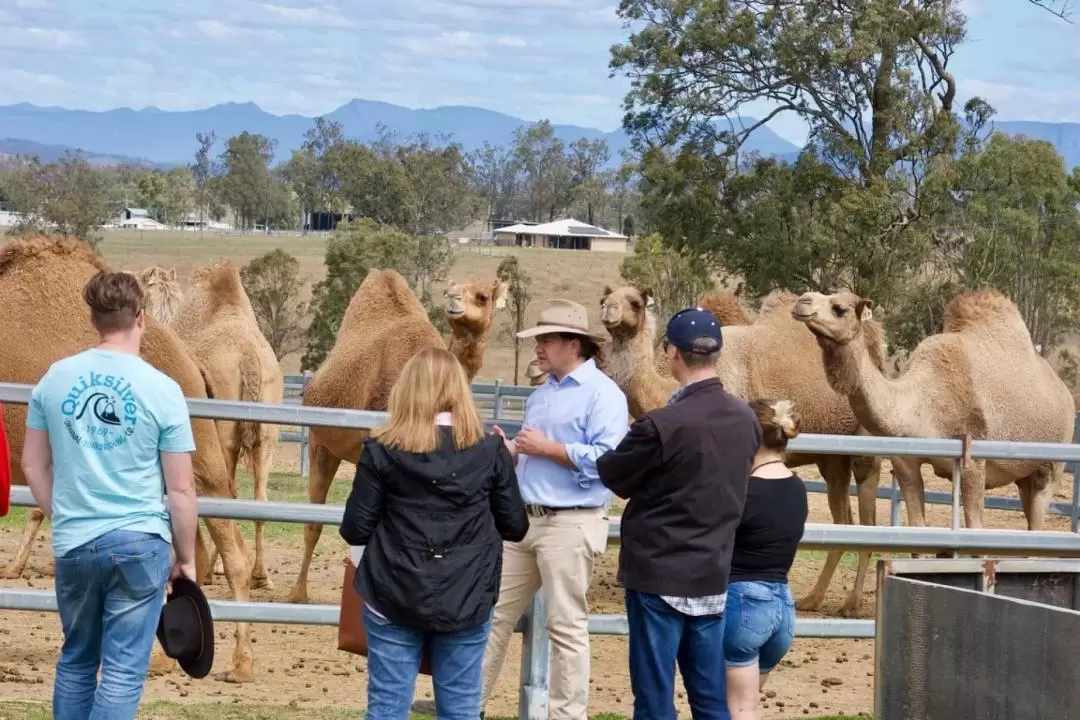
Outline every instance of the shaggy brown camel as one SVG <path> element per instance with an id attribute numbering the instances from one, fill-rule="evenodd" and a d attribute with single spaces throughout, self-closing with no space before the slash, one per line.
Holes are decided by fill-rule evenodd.
<path id="1" fill-rule="evenodd" d="M 282 405 L 284 390 L 284 377 L 276 355 L 262 333 L 236 267 L 231 261 L 203 266 L 192 271 L 186 296 L 170 325 L 213 381 L 216 399 Z M 275 424 L 218 420 L 216 425 L 229 476 L 234 478 L 238 464 L 242 462 L 254 478 L 254 496 L 257 501 L 266 501 L 273 454 L 279 438 L 280 426 Z M 255 554 L 251 578 L 251 588 L 273 588 L 265 567 L 264 550 L 264 521 L 255 521 Z M 214 568 L 218 554 L 213 550 L 208 567 Z M 200 581 L 212 584 L 213 571 Z"/>
<path id="2" fill-rule="evenodd" d="M 816 338 L 830 385 L 847 398 L 862 427 L 881 436 L 981 439 L 1007 441 L 1071 443 L 1076 409 L 1070 392 L 1045 359 L 1036 353 L 1028 330 L 1013 301 L 994 289 L 962 293 L 951 300 L 944 309 L 943 332 L 923 339 L 908 358 L 905 372 L 889 379 L 869 355 L 862 340 L 869 324 L 862 316 L 874 303 L 849 292 L 830 295 L 805 293 L 791 310 L 793 318 L 806 324 Z M 982 528 L 985 490 L 1016 483 L 1030 530 L 1041 530 L 1054 484 L 1063 474 L 1064 463 L 1016 460 L 972 460 L 961 471 L 961 493 L 966 527 Z M 950 458 L 892 458 L 911 526 L 925 526 L 922 464 L 930 464 L 939 478 L 952 479 L 954 464 Z"/>
<path id="3" fill-rule="evenodd" d="M 427 313 L 403 277 L 389 268 L 370 271 L 352 298 L 343 316 L 334 347 L 312 377 L 303 398 L 304 406 L 386 411 L 389 392 L 405 362 L 415 353 L 426 347 L 446 347 L 444 340 L 428 319 Z M 308 490 L 310 503 L 324 503 L 341 461 L 357 464 L 368 431 L 312 426 L 309 432 L 308 450 L 310 471 Z M 452 328 L 458 325 L 469 325 L 468 329 L 454 329 L 454 336 L 482 344 L 493 321 L 497 298 L 491 282 L 473 280 L 468 291 L 447 291 L 445 309 Z M 322 532 L 322 525 L 314 524 L 304 528 L 305 552 L 300 571 L 289 596 L 289 602 L 308 603 L 307 578 L 313 553 Z M 467 344 L 458 344 L 455 356 L 471 364 L 477 363 L 476 355 Z M 474 306 L 461 312 L 459 303 Z"/>
<path id="4" fill-rule="evenodd" d="M 171 324 L 183 301 L 183 295 L 177 277 L 175 267 L 166 269 L 156 266 L 151 266 L 135 274 L 144 292 L 144 306 L 147 314 L 167 325 Z"/>
<path id="5" fill-rule="evenodd" d="M 859 426 L 845 398 L 831 390 L 816 351 L 814 337 L 791 318 L 787 310 L 795 300 L 793 293 L 779 292 L 767 297 L 755 322 L 723 327 L 724 345 L 717 366 L 717 375 L 729 392 L 747 401 L 759 397 L 790 398 L 801 411 L 803 432 L 845 435 L 860 433 Z M 649 291 L 631 287 L 604 290 L 601 319 L 612 337 L 611 377 L 623 388 L 634 416 L 665 404 L 678 385 L 674 379 L 660 375 L 654 359 L 656 323 Z M 790 466 L 816 465 L 827 485 L 831 515 L 836 524 L 853 524 L 849 491 L 853 472 L 857 486 L 860 524 L 876 525 L 876 494 L 881 463 L 878 458 L 790 453 L 786 460 Z M 830 552 L 815 588 L 797 603 L 802 610 L 819 610 L 843 552 Z M 731 320 L 749 320 L 733 293 L 710 293 L 702 305 Z M 870 553 L 860 553 L 856 581 L 840 611 L 846 616 L 859 612 Z M 885 354 L 883 334 L 876 322 L 867 336 L 868 350 L 883 367 Z M 793 358 L 807 359 L 801 364 L 792 362 Z"/>
<path id="6" fill-rule="evenodd" d="M 65 237 L 31 236 L 7 240 L 0 248 L 0 298 L 0 378 L 8 382 L 35 384 L 54 361 L 96 345 L 98 338 L 90 323 L 90 313 L 81 295 L 85 283 L 98 271 L 106 268 L 105 261 L 83 242 Z M 206 398 L 212 384 L 173 331 L 168 327 L 149 317 L 142 345 L 142 358 L 178 382 L 187 398 Z M 213 421 L 193 418 L 192 427 L 197 448 L 193 458 L 197 495 L 236 498 L 235 488 L 229 476 Z M 233 599 L 241 601 L 249 600 L 248 564 L 243 541 L 235 522 L 225 519 L 206 519 L 212 539 L 222 555 Z M 13 481 L 25 484 L 19 465 L 26 415 L 25 406 L 8 403 L 3 407 L 11 446 Z M 226 674 L 227 679 L 244 682 L 253 680 L 253 653 L 248 623 L 237 624 L 232 672 Z M 5 577 L 19 577 L 25 565 L 43 516 L 39 511 L 30 513 L 16 561 L 4 571 Z M 197 538 L 197 564 L 206 567 L 206 552 L 200 532 Z"/>

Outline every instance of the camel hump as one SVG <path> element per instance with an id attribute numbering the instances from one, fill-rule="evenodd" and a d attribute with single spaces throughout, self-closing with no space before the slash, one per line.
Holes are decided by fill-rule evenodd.
<path id="1" fill-rule="evenodd" d="M 943 317 L 943 331 L 949 333 L 958 333 L 968 331 L 981 331 L 996 334 L 1009 327 L 1020 327 L 1025 335 L 1029 334 L 1018 309 L 1013 301 L 996 289 L 984 289 L 963 292 L 953 297 L 945 307 Z"/>
<path id="2" fill-rule="evenodd" d="M 402 275 L 393 269 L 376 269 L 369 272 L 354 294 L 344 315 L 339 333 L 347 327 L 355 324 L 361 327 L 381 326 L 387 322 L 409 315 L 422 317 L 426 320 L 427 314 L 416 295 Z"/>
<path id="3" fill-rule="evenodd" d="M 61 235 L 33 234 L 7 239 L 0 247 L 0 275 L 22 264 L 54 258 L 68 260 L 80 260 L 90 265 L 97 271 L 108 270 L 106 263 L 89 245 L 73 237 Z"/>
<path id="4" fill-rule="evenodd" d="M 792 292 L 787 290 L 775 290 L 767 295 L 761 302 L 760 317 L 765 318 L 779 318 L 785 320 L 791 320 L 791 310 L 799 299 L 799 296 Z"/>
<path id="5" fill-rule="evenodd" d="M 714 315 L 722 326 L 737 325 L 749 325 L 751 321 L 739 301 L 738 297 L 732 291 L 712 291 L 703 295 L 700 301 L 700 306 Z"/>
<path id="6" fill-rule="evenodd" d="M 242 304 L 246 298 L 238 268 L 230 260 L 217 263 L 207 264 L 194 268 L 189 275 L 189 285 L 193 288 L 200 288 L 220 301 L 227 301 Z"/>

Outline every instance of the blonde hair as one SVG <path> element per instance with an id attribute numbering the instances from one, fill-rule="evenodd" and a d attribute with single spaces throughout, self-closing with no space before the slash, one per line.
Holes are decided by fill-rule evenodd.
<path id="1" fill-rule="evenodd" d="M 476 445 L 484 438 L 484 426 L 472 397 L 471 385 L 458 360 L 447 350 L 440 348 L 426 348 L 413 356 L 406 362 L 390 392 L 388 401 L 389 419 L 386 424 L 373 430 L 371 434 L 382 446 L 413 453 L 433 452 L 440 446 L 440 431 L 435 422 L 436 413 L 447 412 L 451 413 L 454 448 L 460 450 Z"/>
<path id="2" fill-rule="evenodd" d="M 763 432 L 762 444 L 766 447 L 775 450 L 786 450 L 787 442 L 798 435 L 801 421 L 799 413 L 795 410 L 793 401 L 785 399 L 778 400 L 772 399 L 755 399 L 748 404 L 754 411 Z"/>

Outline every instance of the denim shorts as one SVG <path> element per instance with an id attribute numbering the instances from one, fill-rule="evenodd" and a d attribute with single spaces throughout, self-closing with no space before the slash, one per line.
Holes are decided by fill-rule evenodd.
<path id="1" fill-rule="evenodd" d="M 758 663 L 761 672 L 769 672 L 778 664 L 793 644 L 795 625 L 795 603 L 788 584 L 758 581 L 732 582 L 728 587 L 725 615 L 724 646 L 725 663 L 729 667 L 744 667 Z"/>

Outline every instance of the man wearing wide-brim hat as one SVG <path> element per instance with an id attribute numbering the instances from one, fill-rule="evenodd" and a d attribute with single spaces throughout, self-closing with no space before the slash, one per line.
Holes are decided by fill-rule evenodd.
<path id="1" fill-rule="evenodd" d="M 519 486 L 531 520 L 527 536 L 519 543 L 504 543 L 501 587 L 484 664 L 484 699 L 488 698 L 500 671 L 513 628 L 536 592 L 543 586 L 548 603 L 547 628 L 552 641 L 549 718 L 586 719 L 590 670 L 590 649 L 586 595 L 592 576 L 595 558 L 606 550 L 610 493 L 597 478 L 596 460 L 617 445 L 628 430 L 628 400 L 616 384 L 595 365 L 600 335 L 590 330 L 585 307 L 569 300 L 553 300 L 541 311 L 535 326 L 517 334 L 523 338 L 535 338 L 538 369 L 549 376 L 526 401 L 523 429 L 508 445 L 515 458 Z"/>

